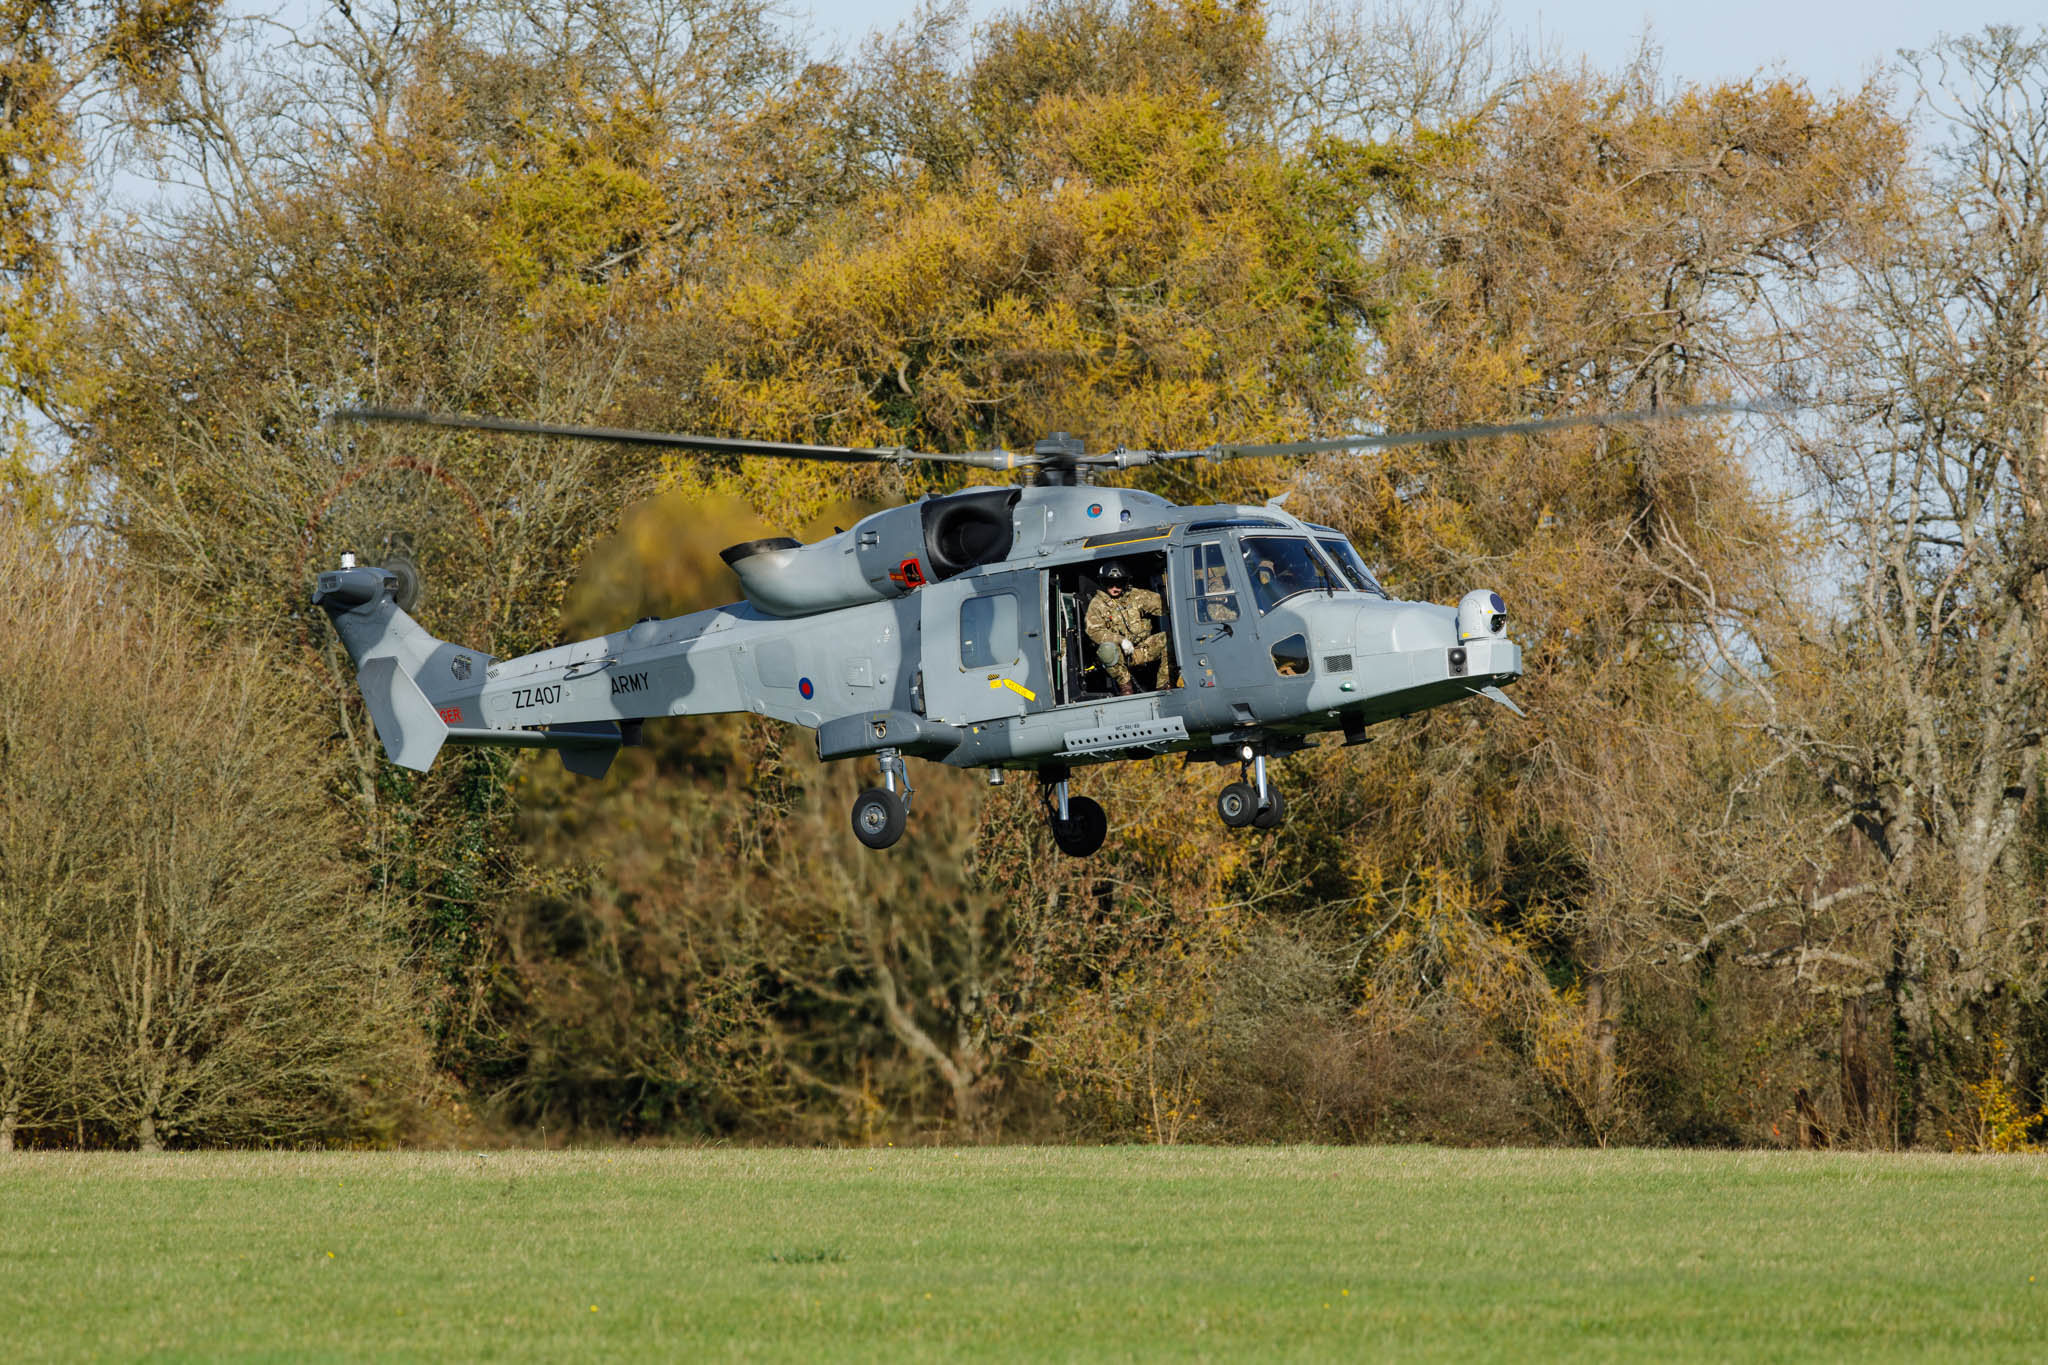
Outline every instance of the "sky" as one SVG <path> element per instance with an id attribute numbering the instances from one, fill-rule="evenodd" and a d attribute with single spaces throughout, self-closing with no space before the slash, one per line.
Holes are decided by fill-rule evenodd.
<path id="1" fill-rule="evenodd" d="M 1646 30 L 1662 49 L 1666 77 L 1701 82 L 1743 77 L 1776 67 L 1803 78 L 1818 91 L 1854 87 L 1901 48 L 1924 48 L 1940 35 L 1973 32 L 1995 22 L 2033 27 L 2048 18 L 2041 0 L 1859 0 L 1649 0 L 1548 0 L 1541 4 L 1500 0 L 1504 32 L 1562 56 L 1582 52 L 1600 69 L 1619 68 L 1631 57 Z M 851 47 L 866 30 L 892 27 L 910 16 L 915 0 L 844 0 L 810 6 L 819 32 L 841 35 Z M 970 13 L 978 19 L 1008 6 L 986 0 L 969 0 Z"/>

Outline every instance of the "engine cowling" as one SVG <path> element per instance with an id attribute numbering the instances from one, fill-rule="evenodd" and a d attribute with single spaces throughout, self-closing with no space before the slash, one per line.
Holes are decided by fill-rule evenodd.
<path id="1" fill-rule="evenodd" d="M 849 531 L 807 546 L 787 537 L 750 541 L 727 548 L 720 554 L 738 577 L 747 600 L 765 614 L 781 617 L 802 617 L 840 608 L 888 600 L 906 590 L 885 580 L 880 586 L 867 580 Z"/>
<path id="2" fill-rule="evenodd" d="M 720 555 L 738 576 L 748 601 L 762 612 L 779 617 L 797 617 L 898 598 L 920 586 L 1007 557 L 1015 541 L 1016 488 L 982 488 L 877 512 L 848 529 L 807 546 L 788 536 L 749 541 L 725 549 Z"/>

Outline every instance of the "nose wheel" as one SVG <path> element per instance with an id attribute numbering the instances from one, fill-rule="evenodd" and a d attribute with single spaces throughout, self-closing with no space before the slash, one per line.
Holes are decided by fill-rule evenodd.
<path id="1" fill-rule="evenodd" d="M 897 843 L 905 829 L 913 790 L 908 781 L 907 768 L 898 750 L 889 749 L 878 753 L 882 771 L 883 786 L 866 789 L 859 794 L 852 807 L 851 820 L 853 830 L 860 842 L 872 849 L 885 849 Z"/>
<path id="2" fill-rule="evenodd" d="M 1048 770 L 1041 773 L 1041 793 L 1055 844 L 1065 854 L 1072 857 L 1085 857 L 1097 852 L 1105 840 L 1108 828 L 1106 814 L 1101 805 L 1088 797 L 1070 795 L 1068 780 L 1063 770 Z"/>
<path id="3" fill-rule="evenodd" d="M 1263 754 L 1249 757 L 1241 765 L 1240 780 L 1228 785 L 1219 792 L 1216 803 L 1219 817 L 1227 827 L 1271 829 L 1283 824 L 1286 813 L 1286 802 L 1280 790 L 1268 780 L 1265 768 L 1265 758 Z"/>
<path id="4" fill-rule="evenodd" d="M 1070 797 L 1068 801 L 1069 817 L 1063 821 L 1055 819 L 1052 830 L 1055 842 L 1062 852 L 1073 857 L 1086 857 L 1097 851 L 1105 841 L 1108 827 L 1106 813 L 1099 803 L 1087 797 Z"/>

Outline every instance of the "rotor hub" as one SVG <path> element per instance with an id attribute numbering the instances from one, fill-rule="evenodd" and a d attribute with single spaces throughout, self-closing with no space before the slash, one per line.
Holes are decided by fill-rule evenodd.
<path id="1" fill-rule="evenodd" d="M 1075 486 L 1086 481 L 1086 471 L 1081 461 L 1085 454 L 1085 444 L 1081 439 L 1064 432 L 1055 432 L 1037 441 L 1033 447 L 1032 483 L 1039 486 Z"/>

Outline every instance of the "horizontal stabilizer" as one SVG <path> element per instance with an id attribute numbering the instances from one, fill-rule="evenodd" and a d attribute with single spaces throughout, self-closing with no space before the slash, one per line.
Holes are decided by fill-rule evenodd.
<path id="1" fill-rule="evenodd" d="M 387 655 L 367 660 L 359 670 L 358 681 L 379 737 L 390 760 L 397 765 L 423 772 L 429 769 L 446 739 L 448 728 L 413 678 L 401 667 L 399 659 Z"/>

